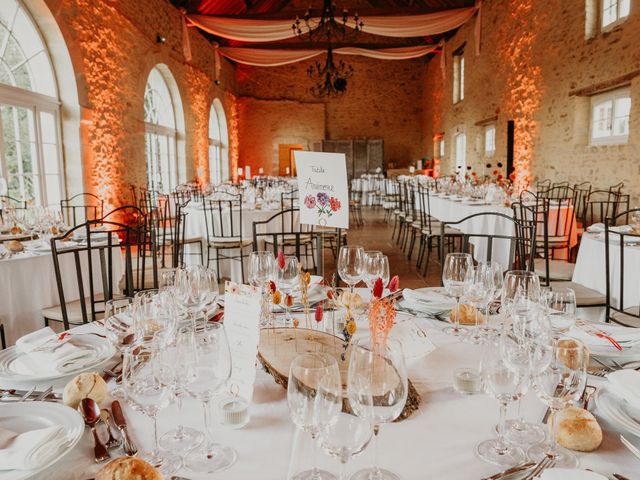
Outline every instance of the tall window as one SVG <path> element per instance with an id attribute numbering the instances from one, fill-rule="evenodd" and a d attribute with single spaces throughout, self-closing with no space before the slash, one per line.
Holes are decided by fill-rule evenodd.
<path id="1" fill-rule="evenodd" d="M 601 21 L 601 25 L 603 29 L 612 26 L 625 20 L 629 16 L 631 0 L 602 0 Z"/>
<path id="2" fill-rule="evenodd" d="M 444 158 L 445 150 L 445 146 L 444 133 L 438 133 L 433 137 L 434 145 L 434 158 L 437 160 L 441 160 Z"/>
<path id="3" fill-rule="evenodd" d="M 460 178 L 464 178 L 466 174 L 466 137 L 465 133 L 458 133 L 455 137 L 455 150 L 456 170 Z"/>
<path id="4" fill-rule="evenodd" d="M 485 156 L 490 157 L 495 154 L 496 147 L 495 143 L 496 133 L 496 128 L 494 124 L 485 126 Z"/>
<path id="5" fill-rule="evenodd" d="M 629 132 L 629 121 L 631 109 L 631 103 L 630 90 L 627 88 L 622 88 L 591 97 L 591 144 L 606 144 L 627 143 Z"/>
<path id="6" fill-rule="evenodd" d="M 464 53 L 463 48 L 456 50 L 453 56 L 453 103 L 456 103 L 464 99 L 464 89 L 465 67 Z"/>
<path id="7" fill-rule="evenodd" d="M 6 180 L 8 189 L 7 194 L 20 200 L 28 200 L 37 205 L 58 205 L 62 195 L 63 188 L 59 133 L 59 105 L 57 85 L 49 54 L 38 29 L 19 0 L 1 0 L 0 6 L 0 176 Z"/>
<path id="8" fill-rule="evenodd" d="M 228 175 L 228 140 L 226 118 L 222 105 L 219 99 L 215 99 L 210 109 L 209 124 L 209 158 L 210 182 L 216 184 L 226 179 Z"/>
<path id="9" fill-rule="evenodd" d="M 167 68 L 158 66 L 151 71 L 146 85 L 144 97 L 145 149 L 147 167 L 148 187 L 151 190 L 167 193 L 174 189 L 178 183 L 178 124 L 176 116 L 176 105 L 180 100 L 172 95 L 168 82 L 173 80 Z"/>

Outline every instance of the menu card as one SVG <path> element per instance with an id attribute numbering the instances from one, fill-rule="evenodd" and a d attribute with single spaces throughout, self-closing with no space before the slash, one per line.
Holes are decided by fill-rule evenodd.
<path id="1" fill-rule="evenodd" d="M 345 154 L 337 153 L 293 151 L 296 165 L 300 202 L 300 223 L 341 228 L 349 228 L 349 198 L 347 178 L 346 159 Z"/>
<path id="2" fill-rule="evenodd" d="M 416 359 L 427 355 L 435 350 L 435 346 L 428 338 L 426 332 L 413 321 L 410 319 L 395 324 L 390 333 L 389 336 L 400 343 L 406 360 Z"/>
<path id="3" fill-rule="evenodd" d="M 256 287 L 226 281 L 225 289 L 224 325 L 228 339 L 232 361 L 232 372 L 228 383 L 237 394 L 250 402 L 252 396 L 256 373 L 255 367 L 260 333 L 261 294 Z"/>

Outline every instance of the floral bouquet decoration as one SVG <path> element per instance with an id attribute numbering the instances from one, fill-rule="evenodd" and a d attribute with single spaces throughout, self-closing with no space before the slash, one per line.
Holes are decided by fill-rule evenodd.
<path id="1" fill-rule="evenodd" d="M 382 279 L 378 278 L 374 284 L 373 292 L 373 298 L 371 302 L 368 316 L 371 338 L 374 348 L 379 348 L 385 345 L 390 331 L 393 327 L 396 315 L 395 304 L 395 298 L 391 296 L 383 298 L 382 296 L 384 288 Z M 391 280 L 389 284 L 389 289 L 392 294 L 399 289 L 399 278 L 396 274 Z"/>
<path id="2" fill-rule="evenodd" d="M 304 204 L 307 209 L 317 209 L 318 218 L 325 216 L 328 218 L 332 216 L 335 212 L 339 211 L 342 207 L 340 200 L 338 198 L 331 196 L 324 192 L 320 192 L 315 195 L 307 195 L 304 200 Z"/>

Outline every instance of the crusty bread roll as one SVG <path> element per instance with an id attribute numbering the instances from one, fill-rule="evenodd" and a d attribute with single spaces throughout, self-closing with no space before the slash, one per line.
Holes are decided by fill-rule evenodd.
<path id="1" fill-rule="evenodd" d="M 560 353 L 561 356 L 559 357 L 568 368 L 576 368 L 578 359 L 576 357 L 578 352 L 569 350 L 561 350 Z M 558 341 L 558 346 L 568 348 L 576 347 L 578 344 L 575 340 L 569 339 L 563 339 Z M 584 365 L 587 366 L 589 365 L 589 350 L 587 345 L 584 345 L 584 353 L 585 361 Z"/>
<path id="2" fill-rule="evenodd" d="M 476 310 L 477 310 L 474 306 L 466 304 L 460 304 L 459 307 L 461 315 L 460 316 L 460 325 L 475 325 L 475 320 Z M 480 312 L 478 312 L 478 320 L 479 324 L 485 323 L 485 316 Z M 456 311 L 455 307 L 450 314 L 450 320 L 455 323 Z"/>
<path id="3" fill-rule="evenodd" d="M 11 228 L 10 233 L 14 235 L 22 233 L 22 229 L 16 225 L 13 225 Z"/>
<path id="4" fill-rule="evenodd" d="M 132 457 L 121 457 L 113 460 L 101 468 L 95 477 L 95 480 L 163 480 L 163 476 L 152 466 L 146 462 L 140 459 Z"/>
<path id="5" fill-rule="evenodd" d="M 600 446 L 603 437 L 601 429 L 595 417 L 587 410 L 573 406 L 570 406 L 559 412 L 556 422 L 556 430 L 557 442 L 562 446 L 571 450 L 586 452 L 590 452 L 595 450 Z"/>
<path id="6" fill-rule="evenodd" d="M 101 376 L 94 372 L 86 372 L 78 375 L 65 386 L 63 393 L 63 402 L 72 408 L 77 408 L 83 398 L 91 398 L 99 404 L 103 402 L 108 397 L 108 389 L 106 384 Z"/>
<path id="7" fill-rule="evenodd" d="M 20 241 L 16 240 L 10 240 L 5 243 L 5 246 L 10 252 L 15 253 L 21 252 L 25 249 L 23 245 Z"/>

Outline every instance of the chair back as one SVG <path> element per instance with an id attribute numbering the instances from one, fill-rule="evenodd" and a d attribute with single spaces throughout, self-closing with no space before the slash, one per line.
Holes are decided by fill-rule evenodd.
<path id="1" fill-rule="evenodd" d="M 640 208 L 623 211 L 614 216 L 605 219 L 605 250 L 606 312 L 605 321 L 633 327 L 640 327 L 640 285 L 636 282 L 625 279 L 626 272 L 630 266 L 625 260 L 628 255 L 635 255 L 635 249 L 630 250 L 625 247 L 630 244 L 637 245 L 640 240 L 640 232 L 612 228 L 626 222 L 622 221 L 632 214 L 640 214 Z"/>
<path id="2" fill-rule="evenodd" d="M 243 240 L 243 220 L 242 195 L 227 194 L 224 199 L 208 200 L 204 199 L 204 208 L 207 240 L 209 244 L 216 241 L 238 241 Z"/>
<path id="3" fill-rule="evenodd" d="M 4 221 L 9 219 L 5 219 L 3 215 L 5 210 L 25 210 L 28 208 L 27 201 L 19 200 L 10 196 L 6 195 L 0 195 L 0 221 Z"/>
<path id="4" fill-rule="evenodd" d="M 607 190 L 593 190 L 587 197 L 585 203 L 585 207 L 582 220 L 585 228 L 596 223 L 605 223 L 606 219 L 615 216 L 617 211 L 621 210 L 621 202 L 624 203 L 624 200 L 621 195 Z"/>
<path id="5" fill-rule="evenodd" d="M 579 221 L 583 220 L 585 214 L 588 196 L 589 196 L 592 190 L 592 185 L 589 181 L 574 185 L 575 196 L 574 201 L 574 205 L 576 217 Z"/>
<path id="6" fill-rule="evenodd" d="M 535 224 L 530 220 L 519 220 L 512 216 L 497 212 L 480 212 L 466 217 L 456 222 L 442 222 L 440 234 L 440 252 L 443 268 L 445 254 L 452 251 L 472 254 L 476 262 L 488 262 L 495 261 L 496 252 L 508 252 L 506 265 L 502 265 L 505 271 L 510 270 L 532 270 L 533 266 L 535 246 Z M 511 233 L 488 233 L 481 225 L 496 225 L 500 223 L 507 226 Z M 446 232 L 449 228 L 459 230 L 455 234 Z M 447 245 L 453 245 L 453 250 L 445 251 Z"/>
<path id="7" fill-rule="evenodd" d="M 63 217 L 67 225 L 74 227 L 81 223 L 90 220 L 101 219 L 104 215 L 104 202 L 101 198 L 94 194 L 85 192 L 77 194 L 67 199 L 60 200 L 60 206 Z"/>
<path id="8" fill-rule="evenodd" d="M 430 235 L 435 235 L 440 233 L 434 229 L 436 222 L 431 216 L 430 203 L 430 187 L 418 186 L 418 199 L 420 206 L 420 218 L 421 224 L 423 229 L 427 229 Z"/>

